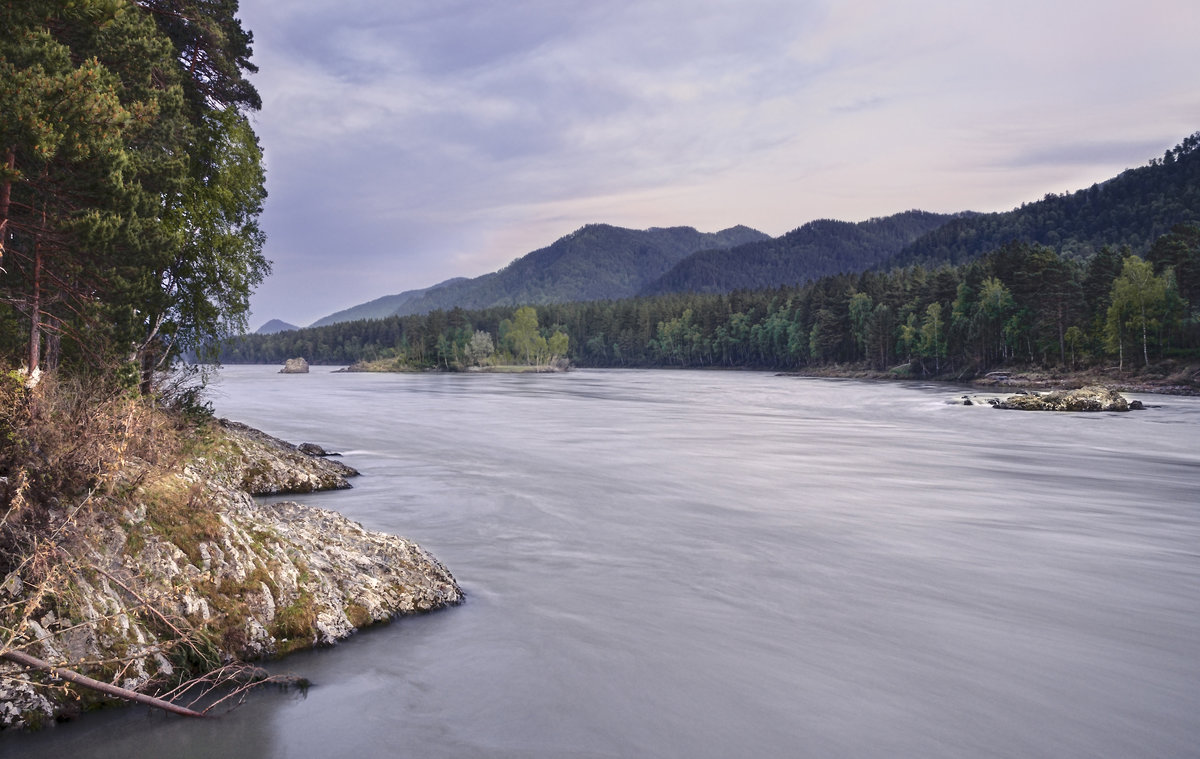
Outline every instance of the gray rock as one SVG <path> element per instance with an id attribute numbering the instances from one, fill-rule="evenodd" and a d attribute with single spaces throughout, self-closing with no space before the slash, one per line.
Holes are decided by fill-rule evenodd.
<path id="1" fill-rule="evenodd" d="M 1056 411 L 1128 411 L 1130 406 L 1127 400 L 1117 391 L 1101 386 L 1089 386 L 1073 390 L 1054 391 L 1043 394 L 1014 395 L 995 404 L 993 408 L 1019 410 Z"/>
<path id="2" fill-rule="evenodd" d="M 303 357 L 287 359 L 284 366 L 279 373 L 295 374 L 302 373 L 309 373 L 309 364 Z"/>
<path id="3" fill-rule="evenodd" d="M 226 446 L 230 449 L 229 461 L 216 472 L 215 476 L 227 478 L 238 487 L 255 495 L 306 493 L 325 490 L 351 488 L 347 478 L 357 476 L 360 472 L 338 461 L 312 456 L 299 447 L 237 422 L 221 419 L 220 423 L 226 432 Z"/>
<path id="4" fill-rule="evenodd" d="M 331 452 L 316 444 L 309 442 L 298 444 L 297 449 L 300 452 L 310 456 L 322 457 L 335 456 L 340 456 L 340 454 L 335 452 Z"/>

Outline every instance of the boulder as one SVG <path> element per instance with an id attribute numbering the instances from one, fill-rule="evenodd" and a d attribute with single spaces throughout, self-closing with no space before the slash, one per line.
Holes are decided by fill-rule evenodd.
<path id="1" fill-rule="evenodd" d="M 301 357 L 287 359 L 284 366 L 279 373 L 295 374 L 300 373 L 309 373 L 309 366 L 307 361 Z"/>
<path id="2" fill-rule="evenodd" d="M 339 453 L 327 451 L 319 445 L 311 442 L 303 442 L 296 447 L 298 451 L 307 455 L 318 457 L 340 456 Z"/>
<path id="3" fill-rule="evenodd" d="M 312 455 L 291 444 L 243 424 L 226 419 L 219 419 L 224 433 L 220 445 L 224 450 L 221 455 L 225 463 L 217 475 L 227 478 L 231 484 L 254 495 L 301 493 L 351 488 L 347 478 L 359 475 L 358 471 L 340 462 Z"/>
<path id="4" fill-rule="evenodd" d="M 1102 386 L 1089 386 L 1078 389 L 1055 391 L 1040 395 L 1035 393 L 1011 396 L 993 405 L 1000 409 L 1050 411 L 1130 411 L 1130 404 L 1118 391 Z"/>

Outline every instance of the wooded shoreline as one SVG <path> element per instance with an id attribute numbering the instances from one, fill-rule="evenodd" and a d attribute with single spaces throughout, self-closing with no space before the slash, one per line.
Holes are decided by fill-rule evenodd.
<path id="1" fill-rule="evenodd" d="M 1114 369 L 1091 369 L 1071 372 L 1028 367 L 1019 367 L 1004 371 L 994 371 L 981 376 L 971 377 L 947 374 L 922 376 L 906 372 L 880 371 L 863 366 L 835 366 L 816 368 L 799 372 L 782 372 L 780 376 L 803 377 L 940 382 L 1001 391 L 1074 389 L 1091 385 L 1102 385 L 1121 392 L 1159 394 L 1185 396 L 1200 396 L 1200 363 L 1175 366 L 1154 365 L 1146 372 L 1124 372 Z"/>

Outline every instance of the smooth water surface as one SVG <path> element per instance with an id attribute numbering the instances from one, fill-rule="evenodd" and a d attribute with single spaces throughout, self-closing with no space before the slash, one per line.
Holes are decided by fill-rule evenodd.
<path id="1" fill-rule="evenodd" d="M 332 374 L 278 375 L 275 367 L 227 367 L 212 393 L 217 412 L 295 442 L 312 441 L 338 451 L 364 474 L 350 491 L 300 497 L 378 529 L 413 537 L 447 564 L 469 594 L 464 606 L 370 630 L 333 649 L 294 656 L 272 665 L 312 679 L 308 694 L 266 690 L 219 719 L 195 722 L 130 708 L 96 715 L 31 736 L 0 736 L 0 753 L 14 756 L 171 757 L 1194 757 L 1200 754 L 1200 400 L 1145 395 L 1144 413 L 1059 415 L 948 405 L 964 391 L 949 386 L 801 379 L 753 373 L 582 371 L 557 375 Z"/>

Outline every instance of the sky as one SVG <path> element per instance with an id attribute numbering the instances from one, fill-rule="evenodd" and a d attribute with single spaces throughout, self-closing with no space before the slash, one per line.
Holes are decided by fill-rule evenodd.
<path id="1" fill-rule="evenodd" d="M 460 276 L 479 277 L 592 222 L 635 228 L 691 226 L 708 233 L 742 223 L 776 237 L 818 217 L 857 221 L 916 208 L 936 212 L 1007 210 L 1047 195 L 1080 189 L 1147 162 L 1199 129 L 1200 3 L 1185 0 L 494 0 L 241 0 L 239 16 L 254 36 L 255 83 L 265 104 L 252 120 L 265 152 L 269 195 L 262 218 L 273 272 L 252 299 L 251 329 L 274 317 L 301 326 L 345 307 Z"/>

